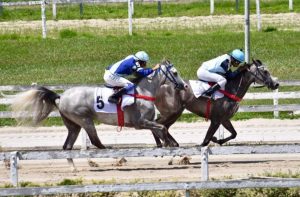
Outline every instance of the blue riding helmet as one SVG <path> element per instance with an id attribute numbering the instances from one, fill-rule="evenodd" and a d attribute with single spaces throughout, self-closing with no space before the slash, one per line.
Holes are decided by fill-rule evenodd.
<path id="1" fill-rule="evenodd" d="M 135 56 L 137 59 L 138 60 L 142 61 L 147 62 L 149 61 L 149 57 L 147 53 L 143 51 L 140 51 L 136 53 Z"/>
<path id="2" fill-rule="evenodd" d="M 233 58 L 241 63 L 242 62 L 244 62 L 245 58 L 244 52 L 243 51 L 239 49 L 237 49 L 233 50 L 230 54 L 230 56 L 234 57 Z"/>

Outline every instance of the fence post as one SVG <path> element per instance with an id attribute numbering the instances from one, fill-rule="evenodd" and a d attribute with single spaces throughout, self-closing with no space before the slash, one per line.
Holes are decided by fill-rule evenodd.
<path id="1" fill-rule="evenodd" d="M 187 190 L 185 192 L 185 197 L 190 197 L 190 192 L 191 191 Z"/>
<path id="2" fill-rule="evenodd" d="M 57 0 L 53 0 L 52 3 L 52 13 L 53 17 L 52 15 L 53 20 L 54 20 L 58 19 L 56 18 L 57 16 L 56 5 L 57 1 L 56 3 Z"/>
<path id="3" fill-rule="evenodd" d="M 245 5 L 244 3 L 245 7 L 245 62 L 248 63 L 250 62 L 250 18 L 249 13 L 250 5 L 249 0 L 245 0 Z"/>
<path id="4" fill-rule="evenodd" d="M 289 10 L 292 11 L 293 11 L 293 0 L 289 0 Z"/>
<path id="5" fill-rule="evenodd" d="M 214 14 L 214 0 L 210 0 L 210 13 L 211 15 Z"/>
<path id="6" fill-rule="evenodd" d="M 261 21 L 260 6 L 260 0 L 256 0 L 256 5 L 257 19 L 257 25 L 258 31 L 261 31 Z"/>
<path id="7" fill-rule="evenodd" d="M 129 34 L 131 37 L 132 33 L 132 12 L 131 8 L 132 10 L 131 4 L 131 0 L 128 0 L 128 15 L 129 29 Z"/>
<path id="8" fill-rule="evenodd" d="M 204 146 L 206 147 L 202 147 L 201 150 L 201 169 L 202 173 L 201 180 L 204 181 L 208 181 L 209 177 L 208 166 L 208 146 Z"/>
<path id="9" fill-rule="evenodd" d="M 11 151 L 10 158 L 10 167 L 11 181 L 12 185 L 16 187 L 18 186 L 18 152 L 16 151 L 12 152 Z"/>
<path id="10" fill-rule="evenodd" d="M 79 3 L 80 11 L 80 17 L 82 20 L 83 14 L 83 1 L 81 0 L 80 5 Z"/>
<path id="11" fill-rule="evenodd" d="M 0 16 L 3 16 L 3 9 L 2 0 L 0 0 Z"/>
<path id="12" fill-rule="evenodd" d="M 279 118 L 279 111 L 277 110 L 278 106 L 278 102 L 279 104 L 278 99 L 278 89 L 274 90 L 273 91 L 273 98 L 274 112 L 274 118 Z"/>
<path id="13" fill-rule="evenodd" d="M 90 146 L 91 143 L 88 137 L 87 138 L 87 134 L 86 131 L 82 131 L 82 135 L 81 133 L 82 139 L 81 150 L 87 150 Z"/>
<path id="14" fill-rule="evenodd" d="M 131 0 L 130 3 L 132 15 L 134 15 L 134 0 Z"/>
<path id="15" fill-rule="evenodd" d="M 41 3 L 41 10 L 42 26 L 42 37 L 45 38 L 46 38 L 47 34 L 46 36 L 47 32 L 46 25 L 46 21 L 45 8 L 46 10 L 45 6 L 46 8 L 45 4 L 46 4 L 45 0 L 42 0 Z"/>
<path id="16" fill-rule="evenodd" d="M 236 7 L 236 12 L 240 11 L 239 10 L 239 0 L 236 0 L 235 9 Z"/>
<path id="17" fill-rule="evenodd" d="M 161 2 L 162 1 L 158 0 L 158 15 L 161 15 L 162 13 L 161 6 Z"/>

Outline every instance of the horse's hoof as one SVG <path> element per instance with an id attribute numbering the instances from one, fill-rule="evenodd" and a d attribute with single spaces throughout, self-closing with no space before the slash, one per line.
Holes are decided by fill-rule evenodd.
<path id="1" fill-rule="evenodd" d="M 215 143 L 218 143 L 219 145 L 219 140 L 214 136 L 211 141 Z"/>
<path id="2" fill-rule="evenodd" d="M 162 148 L 163 147 L 162 144 L 159 144 L 158 146 L 158 143 L 156 147 L 158 148 Z"/>

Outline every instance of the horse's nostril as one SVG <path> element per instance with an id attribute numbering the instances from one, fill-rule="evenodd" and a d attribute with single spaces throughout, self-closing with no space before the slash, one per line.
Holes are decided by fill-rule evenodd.
<path id="1" fill-rule="evenodd" d="M 275 86 L 276 90 L 279 86 L 279 83 L 276 83 Z"/>

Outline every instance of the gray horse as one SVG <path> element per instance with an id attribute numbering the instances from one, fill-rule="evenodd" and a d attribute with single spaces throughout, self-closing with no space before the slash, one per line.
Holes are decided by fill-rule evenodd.
<path id="1" fill-rule="evenodd" d="M 93 145 L 101 149 L 105 148 L 98 137 L 94 123 L 95 119 L 105 124 L 118 125 L 118 119 L 115 113 L 96 113 L 94 109 L 94 97 L 95 87 L 76 87 L 68 89 L 61 95 L 58 94 L 44 87 L 37 86 L 29 90 L 18 94 L 17 94 L 14 101 L 11 106 L 14 115 L 21 123 L 28 122 L 34 125 L 36 125 L 48 117 L 49 113 L 56 108 L 59 112 L 64 123 L 68 130 L 68 134 L 63 147 L 64 150 L 71 150 L 80 132 L 81 128 L 84 128 L 88 135 Z M 124 107 L 124 122 L 126 127 L 133 127 L 136 129 L 150 129 L 154 135 L 164 142 L 165 146 L 174 146 L 173 141 L 168 139 L 167 130 L 165 126 L 154 121 L 155 115 L 155 111 L 154 102 L 138 98 L 135 98 L 135 102 L 131 105 Z M 140 80 L 137 85 L 136 94 L 151 97 L 155 97 L 160 86 L 166 83 L 173 84 L 172 88 L 182 89 L 186 86 L 184 82 L 180 77 L 175 67 L 168 61 L 164 61 L 161 65 L 160 68 L 147 77 Z"/>
<path id="2" fill-rule="evenodd" d="M 208 98 L 202 97 L 196 99 L 188 81 L 185 83 L 189 84 L 189 88 L 184 91 L 178 91 L 167 85 L 162 85 L 157 95 L 155 104 L 161 115 L 156 121 L 160 124 L 165 125 L 168 129 L 181 115 L 184 109 L 186 109 L 199 116 L 209 118 L 211 122 L 204 140 L 200 146 L 207 146 L 211 140 L 212 141 L 221 145 L 230 140 L 235 138 L 237 134 L 230 120 L 238 110 L 239 106 L 239 102 L 226 96 L 216 100 L 211 100 L 211 106 L 207 110 Z M 260 60 L 253 60 L 253 64 L 248 65 L 248 69 L 244 71 L 234 79 L 228 82 L 226 86 L 226 91 L 237 97 L 242 99 L 246 93 L 250 85 L 254 82 L 268 87 L 273 90 L 279 88 L 279 83 L 276 82 L 265 67 Z M 227 138 L 218 140 L 214 135 L 221 124 L 232 134 Z M 162 146 L 160 139 L 154 136 L 157 146 L 160 147 Z M 179 145 L 173 137 L 168 133 L 169 139 L 173 140 L 173 144 Z"/>

